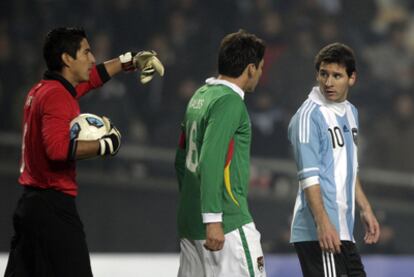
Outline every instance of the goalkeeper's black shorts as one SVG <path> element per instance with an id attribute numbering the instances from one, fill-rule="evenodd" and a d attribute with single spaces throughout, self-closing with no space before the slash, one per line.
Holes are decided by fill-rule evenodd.
<path id="1" fill-rule="evenodd" d="M 11 242 L 11 247 L 5 277 L 92 277 L 89 255 L 82 224 L 77 211 L 74 197 L 68 195 L 51 189 L 45 189 L 25 188 L 24 192 L 19 201 L 13 217 L 14 230 L 15 232 Z"/>
<path id="2" fill-rule="evenodd" d="M 355 244 L 350 241 L 341 241 L 341 254 L 334 254 L 320 250 L 319 241 L 307 241 L 305 242 L 301 242 L 293 243 L 299 259 L 302 271 L 304 277 L 365 277 L 366 275 L 360 256 L 357 251 Z"/>

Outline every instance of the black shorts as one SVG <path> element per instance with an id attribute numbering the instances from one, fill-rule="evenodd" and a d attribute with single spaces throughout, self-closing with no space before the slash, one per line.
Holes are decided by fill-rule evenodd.
<path id="1" fill-rule="evenodd" d="M 77 211 L 74 197 L 68 195 L 51 189 L 43 189 L 25 188 L 24 192 L 19 201 L 13 217 L 14 230 L 15 232 L 12 239 L 10 253 L 5 275 L 6 277 L 92 277 L 89 255 L 82 224 Z"/>
<path id="2" fill-rule="evenodd" d="M 308 241 L 306 242 L 301 242 L 293 243 L 299 259 L 302 271 L 304 277 L 365 277 L 366 275 L 360 256 L 357 251 L 355 244 L 350 241 L 341 241 L 341 254 L 334 254 L 320 250 L 319 241 Z"/>

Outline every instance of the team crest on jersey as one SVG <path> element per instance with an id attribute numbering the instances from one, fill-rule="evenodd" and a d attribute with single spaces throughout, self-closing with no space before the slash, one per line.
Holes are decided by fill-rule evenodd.
<path id="1" fill-rule="evenodd" d="M 261 256 L 257 258 L 257 265 L 260 272 L 263 272 L 264 270 L 264 258 L 265 257 Z"/>
<path id="2" fill-rule="evenodd" d="M 352 128 L 352 134 L 355 145 L 358 145 L 358 132 L 357 128 Z"/>

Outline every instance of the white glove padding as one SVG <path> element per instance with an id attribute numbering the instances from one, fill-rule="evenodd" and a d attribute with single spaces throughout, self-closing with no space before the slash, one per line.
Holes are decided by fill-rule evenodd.
<path id="1" fill-rule="evenodd" d="M 147 51 L 144 50 L 137 53 L 132 52 L 128 52 L 124 54 L 119 56 L 122 65 L 123 71 L 133 71 L 137 69 L 141 70 L 140 80 L 143 85 L 147 83 L 153 78 L 155 71 L 162 76 L 164 75 L 164 67 L 159 59 L 156 57 L 157 53 L 153 50 Z"/>
<path id="2" fill-rule="evenodd" d="M 109 154 L 113 156 L 117 154 L 120 148 L 121 144 L 121 135 L 119 131 L 110 121 L 107 117 L 103 117 L 104 123 L 108 131 L 108 133 L 102 137 L 99 141 L 100 145 L 98 152 L 98 154 L 102 156 L 106 155 L 110 155 Z"/>
<path id="3" fill-rule="evenodd" d="M 155 51 L 151 50 L 152 51 L 141 51 L 136 54 L 133 58 L 133 63 L 137 68 L 141 69 L 141 74 L 140 79 L 142 84 L 148 83 L 148 82 L 152 80 L 153 76 L 156 71 L 160 76 L 164 76 L 164 67 L 160 60 L 156 57 L 157 53 Z"/>

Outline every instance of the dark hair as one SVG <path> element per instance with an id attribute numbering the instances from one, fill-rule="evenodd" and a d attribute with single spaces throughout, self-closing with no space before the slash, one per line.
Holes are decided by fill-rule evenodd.
<path id="1" fill-rule="evenodd" d="M 48 69 L 52 71 L 61 71 L 64 65 L 64 64 L 60 56 L 64 53 L 68 53 L 71 57 L 76 58 L 76 53 L 80 48 L 80 44 L 83 39 L 86 38 L 86 33 L 82 28 L 66 27 L 60 27 L 52 30 L 47 34 L 44 42 L 43 51 L 43 55 Z"/>
<path id="2" fill-rule="evenodd" d="M 352 76 L 352 73 L 356 71 L 356 62 L 354 53 L 352 49 L 348 46 L 344 44 L 336 42 L 328 45 L 321 49 L 315 58 L 315 68 L 318 72 L 322 62 L 327 63 L 336 63 L 340 65 L 345 66 L 348 76 Z"/>
<path id="3" fill-rule="evenodd" d="M 231 77 L 239 77 L 248 65 L 252 63 L 258 67 L 260 62 L 263 58 L 266 47 L 263 40 L 260 39 L 253 34 L 251 34 L 243 30 L 239 30 L 238 32 L 226 35 L 221 42 L 218 60 L 218 68 L 219 74 Z"/>

